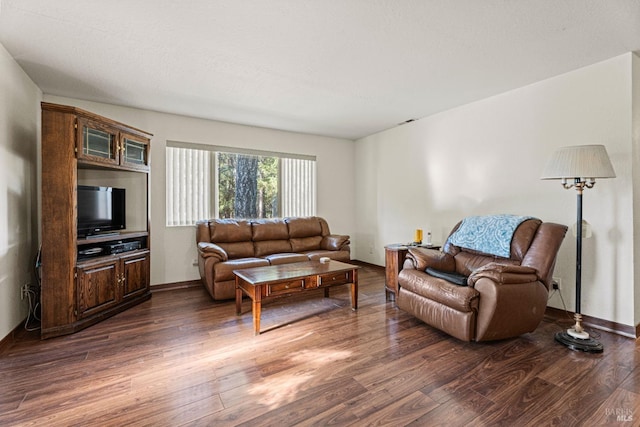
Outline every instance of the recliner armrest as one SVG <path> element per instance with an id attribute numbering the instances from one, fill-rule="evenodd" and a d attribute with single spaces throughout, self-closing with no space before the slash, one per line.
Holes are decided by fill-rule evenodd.
<path id="1" fill-rule="evenodd" d="M 333 234 L 331 235 L 324 236 L 321 242 L 321 249 L 325 250 L 329 250 L 336 251 L 343 250 L 344 247 L 350 244 L 350 236 L 346 235 L 335 235 Z"/>
<path id="2" fill-rule="evenodd" d="M 404 268 L 413 268 L 417 270 L 425 271 L 429 267 L 442 271 L 451 272 L 455 272 L 455 260 L 453 256 L 435 249 L 422 248 L 418 247 L 409 247 Z"/>
<path id="3" fill-rule="evenodd" d="M 213 243 L 203 242 L 198 242 L 198 251 L 201 257 L 204 258 L 214 257 L 221 261 L 228 261 L 228 254 L 223 248 L 218 245 Z"/>
<path id="4" fill-rule="evenodd" d="M 468 282 L 469 286 L 474 286 L 476 282 L 482 278 L 486 278 L 490 279 L 498 284 L 517 284 L 530 283 L 539 280 L 536 268 L 524 266 L 492 262 L 481 267 L 474 271 L 469 277 Z"/>

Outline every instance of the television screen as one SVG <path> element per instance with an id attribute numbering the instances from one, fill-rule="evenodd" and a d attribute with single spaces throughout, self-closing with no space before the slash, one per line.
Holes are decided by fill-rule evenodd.
<path id="1" fill-rule="evenodd" d="M 109 187 L 83 186 L 78 186 L 77 193 L 78 236 L 84 237 L 101 233 L 118 231 L 126 228 L 125 219 L 125 189 Z"/>

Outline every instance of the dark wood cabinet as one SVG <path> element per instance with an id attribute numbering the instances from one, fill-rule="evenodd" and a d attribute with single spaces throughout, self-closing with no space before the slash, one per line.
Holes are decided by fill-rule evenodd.
<path id="1" fill-rule="evenodd" d="M 41 192 L 42 208 L 41 337 L 46 338 L 75 332 L 150 298 L 149 179 L 149 155 L 151 134 L 116 121 L 73 107 L 42 102 L 42 173 Z M 103 179 L 107 187 L 110 182 L 126 182 L 133 187 L 132 197 L 147 197 L 141 208 L 127 210 L 127 229 L 119 233 L 78 240 L 77 184 L 102 185 Z M 123 249 L 117 245 L 135 244 Z"/>
<path id="2" fill-rule="evenodd" d="M 124 255 L 120 258 L 122 273 L 121 278 L 122 300 L 133 298 L 144 293 L 150 288 L 150 258 L 148 250 L 143 252 Z"/>
<path id="3" fill-rule="evenodd" d="M 149 156 L 149 141 L 138 136 L 124 133 L 122 133 L 120 139 L 120 164 L 126 168 L 144 171 L 149 171 L 149 166 L 148 158 Z"/>
<path id="4" fill-rule="evenodd" d="M 77 293 L 77 314 L 79 319 L 87 318 L 93 314 L 110 308 L 119 302 L 117 294 L 119 288 L 113 284 L 118 282 L 119 272 L 117 260 L 110 259 L 108 260 L 98 260 L 97 262 L 81 264 L 77 265 L 77 281 L 76 285 Z"/>
<path id="5" fill-rule="evenodd" d="M 149 138 L 147 134 L 132 128 L 125 129 L 102 121 L 79 117 L 77 121 L 76 151 L 78 160 L 82 163 L 99 166 L 103 165 L 121 169 L 145 171 L 149 171 Z"/>

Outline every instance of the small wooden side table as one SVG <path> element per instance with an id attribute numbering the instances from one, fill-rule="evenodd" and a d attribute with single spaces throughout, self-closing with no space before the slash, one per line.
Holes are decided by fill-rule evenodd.
<path id="1" fill-rule="evenodd" d="M 429 245 L 421 245 L 391 244 L 386 246 L 385 247 L 385 293 L 387 301 L 395 301 L 398 291 L 398 275 L 402 268 L 406 256 L 410 247 L 420 247 L 439 250 L 441 246 Z"/>

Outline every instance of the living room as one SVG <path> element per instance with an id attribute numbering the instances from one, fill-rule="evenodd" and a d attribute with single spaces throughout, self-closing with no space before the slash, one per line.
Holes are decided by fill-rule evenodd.
<path id="1" fill-rule="evenodd" d="M 593 233 L 584 243 L 582 313 L 636 338 L 640 324 L 640 281 L 635 280 L 640 272 L 634 261 L 640 253 L 635 210 L 639 196 L 635 180 L 640 163 L 636 152 L 640 125 L 640 45 L 625 45 L 625 50 L 590 64 L 566 68 L 563 72 L 496 93 L 477 92 L 473 101 L 417 118 L 411 122 L 355 137 L 337 137 L 226 122 L 119 105 L 116 98 L 104 103 L 57 94 L 66 90 L 42 90 L 22 68 L 20 55 L 0 46 L 0 83 L 3 95 L 0 101 L 0 139 L 4 192 L 2 261 L 4 276 L 0 285 L 0 338 L 6 338 L 27 317 L 27 305 L 19 293 L 22 284 L 33 282 L 33 259 L 38 250 L 41 101 L 72 105 L 151 132 L 151 221 L 152 227 L 151 286 L 199 280 L 194 227 L 166 227 L 165 212 L 166 171 L 165 162 L 167 141 L 220 145 L 317 156 L 317 214 L 328 220 L 332 231 L 352 236 L 352 259 L 383 267 L 385 244 L 410 241 L 416 228 L 430 230 L 434 243 L 442 243 L 453 226 L 464 216 L 497 213 L 528 215 L 571 226 L 575 223 L 575 193 L 562 189 L 558 182 L 539 180 L 547 158 L 558 148 L 566 145 L 605 144 L 617 175 L 614 179 L 599 180 L 594 188 L 585 192 L 584 213 Z M 549 307 L 573 310 L 575 256 L 574 237 L 570 230 L 560 250 L 554 276 L 561 279 L 561 291 L 551 295 Z M 406 116 L 393 123 L 415 118 Z"/>

